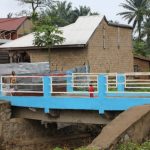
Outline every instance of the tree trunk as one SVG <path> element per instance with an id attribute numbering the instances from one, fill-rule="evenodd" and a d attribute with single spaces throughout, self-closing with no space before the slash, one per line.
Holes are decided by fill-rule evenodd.
<path id="1" fill-rule="evenodd" d="M 50 70 L 51 72 L 51 49 L 52 48 L 48 47 L 48 57 L 50 58 L 48 58 Z"/>
<path id="2" fill-rule="evenodd" d="M 138 31 L 139 33 L 138 40 L 141 41 L 141 23 L 142 22 L 138 21 Z"/>

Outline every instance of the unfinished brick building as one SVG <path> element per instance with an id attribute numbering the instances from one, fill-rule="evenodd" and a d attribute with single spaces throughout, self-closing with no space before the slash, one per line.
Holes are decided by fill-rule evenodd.
<path id="1" fill-rule="evenodd" d="M 141 56 L 137 55 L 135 55 L 134 58 L 134 72 L 149 72 L 150 70 L 150 58 L 148 57 Z"/>
<path id="2" fill-rule="evenodd" d="M 78 66 L 87 65 L 90 67 L 90 72 L 129 72 L 133 71 L 133 65 L 132 42 L 132 28 L 129 26 L 117 24 L 112 23 L 108 22 L 104 16 L 87 16 L 83 17 L 79 17 L 77 21 L 70 25 L 61 28 L 59 29 L 63 31 L 63 35 L 65 40 L 61 45 L 57 45 L 51 49 L 51 70 L 67 70 Z M 47 49 L 43 48 L 39 48 L 33 45 L 34 36 L 32 33 L 30 34 L 1 46 L 0 49 L 3 50 L 9 51 L 11 57 L 14 53 L 18 53 L 18 54 L 26 52 L 30 57 L 31 62 L 39 62 L 48 61 L 48 53 Z"/>

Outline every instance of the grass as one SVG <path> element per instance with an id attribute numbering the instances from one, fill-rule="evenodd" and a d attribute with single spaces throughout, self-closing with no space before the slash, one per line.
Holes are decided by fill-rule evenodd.
<path id="1" fill-rule="evenodd" d="M 76 149 L 73 150 L 99 150 L 97 149 L 92 148 L 94 149 L 90 149 L 83 147 Z M 68 149 L 66 148 L 62 149 L 57 147 L 54 149 L 52 150 L 69 150 L 69 147 Z"/>
<path id="2" fill-rule="evenodd" d="M 129 143 L 119 145 L 117 149 L 115 150 L 150 150 L 150 141 L 146 141 L 148 142 L 144 142 L 144 143 L 140 145 L 140 144 L 133 143 L 131 142 L 127 142 Z"/>
<path id="3" fill-rule="evenodd" d="M 142 144 L 141 145 L 136 143 L 129 142 L 125 144 L 121 144 L 115 149 L 118 150 L 150 150 L 150 141 L 146 141 L 148 142 L 145 142 Z M 75 150 L 97 150 L 99 149 L 95 149 L 93 148 L 94 149 L 89 149 L 85 147 L 80 147 L 82 148 L 74 149 Z M 56 147 L 56 148 L 52 150 L 69 150 L 69 147 L 68 149 L 66 148 L 64 148 L 64 149 Z"/>

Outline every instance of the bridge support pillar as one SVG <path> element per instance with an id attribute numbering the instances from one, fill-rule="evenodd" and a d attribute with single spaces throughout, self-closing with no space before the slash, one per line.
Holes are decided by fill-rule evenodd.
<path id="1" fill-rule="evenodd" d="M 125 75 L 123 74 L 118 74 L 117 77 L 117 86 L 118 92 L 124 92 L 125 88 Z"/>

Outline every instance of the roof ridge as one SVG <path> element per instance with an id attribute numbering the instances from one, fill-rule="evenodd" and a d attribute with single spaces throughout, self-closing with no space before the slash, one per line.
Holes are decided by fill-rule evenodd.
<path id="1" fill-rule="evenodd" d="M 28 17 L 21 17 L 19 18 L 4 18 L 2 19 L 6 19 L 8 20 L 0 21 L 0 23 L 2 23 L 12 21 L 17 20 L 22 18 L 26 19 Z"/>

